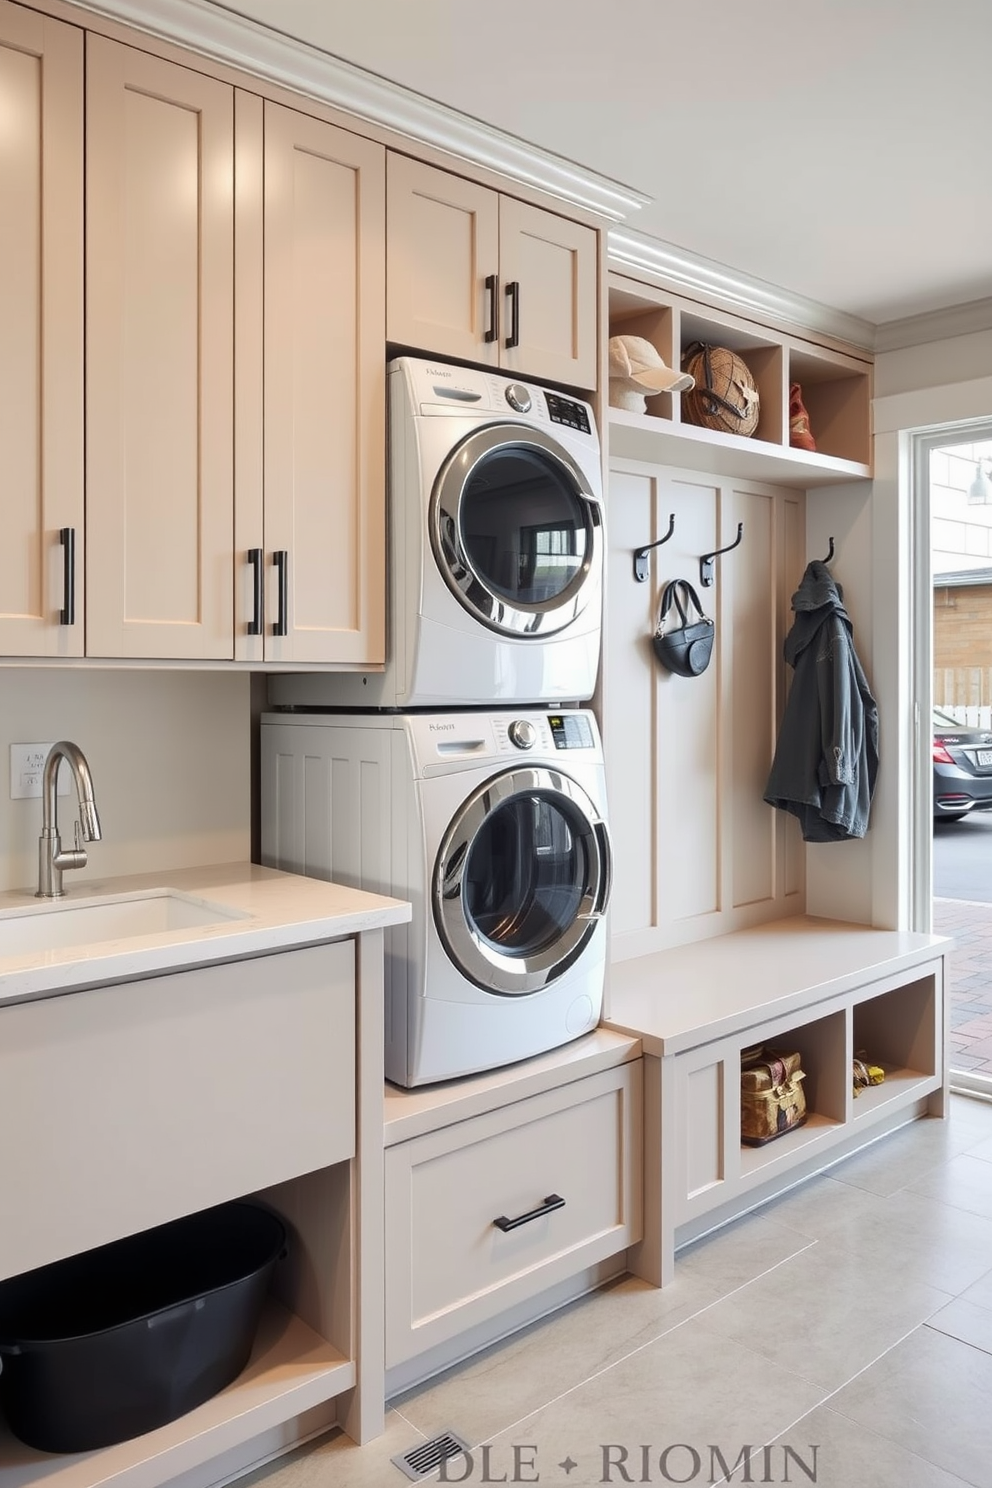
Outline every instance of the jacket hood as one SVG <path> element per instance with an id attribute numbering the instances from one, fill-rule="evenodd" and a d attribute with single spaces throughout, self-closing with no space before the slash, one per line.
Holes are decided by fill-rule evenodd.
<path id="1" fill-rule="evenodd" d="M 834 616 L 853 632 L 853 628 L 843 603 L 842 591 L 824 561 L 814 560 L 808 564 L 799 587 L 792 597 L 791 605 L 796 617 L 784 644 L 784 656 L 788 664 L 795 667 L 797 658 L 813 641 L 825 621 Z"/>

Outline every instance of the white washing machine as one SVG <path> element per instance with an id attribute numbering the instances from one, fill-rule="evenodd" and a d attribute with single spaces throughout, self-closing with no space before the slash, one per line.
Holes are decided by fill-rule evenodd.
<path id="1" fill-rule="evenodd" d="M 389 413 L 388 500 L 389 519 L 387 661 L 384 673 L 286 675 L 270 678 L 271 703 L 396 709 L 588 700 L 595 690 L 602 618 L 603 498 L 600 446 L 590 405 L 550 390 L 481 370 L 405 357 L 389 363 L 387 383 Z"/>
<path id="2" fill-rule="evenodd" d="M 514 710 L 406 715 L 264 714 L 261 729 L 263 863 L 412 901 L 412 922 L 386 930 L 386 1077 L 406 1087 L 440 1081 L 513 1062 L 570 1041 L 599 1023 L 605 975 L 607 906 L 612 878 L 602 754 L 594 717 L 587 711 Z"/>

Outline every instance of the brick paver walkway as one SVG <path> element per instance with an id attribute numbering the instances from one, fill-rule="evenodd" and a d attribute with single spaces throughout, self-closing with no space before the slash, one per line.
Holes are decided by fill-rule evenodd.
<path id="1" fill-rule="evenodd" d="M 956 943 L 949 960 L 950 1004 L 950 1068 L 976 1074 L 992 1076 L 992 904 L 979 902 L 934 898 L 934 933 L 953 936 Z"/>

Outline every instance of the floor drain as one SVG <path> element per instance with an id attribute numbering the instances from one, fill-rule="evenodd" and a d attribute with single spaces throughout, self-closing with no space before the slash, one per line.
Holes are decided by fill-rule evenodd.
<path id="1" fill-rule="evenodd" d="M 469 1451 L 469 1444 L 452 1432 L 444 1432 L 421 1444 L 404 1454 L 395 1456 L 390 1460 L 415 1482 L 432 1476 L 447 1459 Z"/>

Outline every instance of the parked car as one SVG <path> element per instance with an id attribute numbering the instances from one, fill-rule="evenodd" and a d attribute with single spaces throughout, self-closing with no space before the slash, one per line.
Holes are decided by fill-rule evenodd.
<path id="1" fill-rule="evenodd" d="M 933 813 L 935 819 L 958 820 L 973 809 L 992 810 L 992 732 L 965 727 L 936 707 L 933 711 Z"/>

